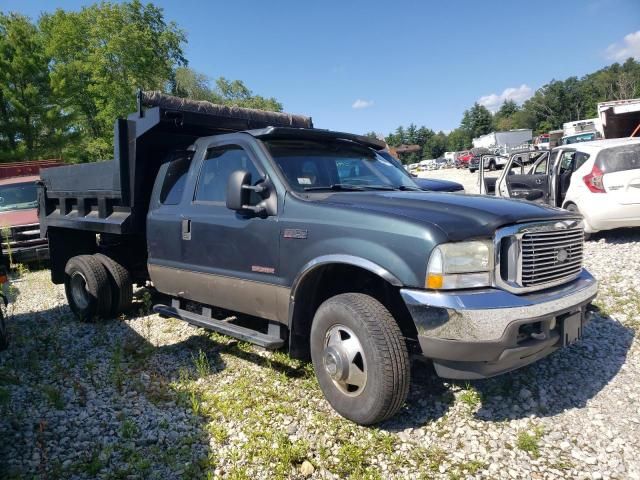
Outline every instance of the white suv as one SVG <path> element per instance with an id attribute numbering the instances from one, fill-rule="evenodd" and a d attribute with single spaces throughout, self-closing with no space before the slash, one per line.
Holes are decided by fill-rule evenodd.
<path id="1" fill-rule="evenodd" d="M 585 231 L 589 233 L 623 227 L 640 227 L 640 139 L 614 139 L 596 141 L 574 145 L 575 149 L 573 154 L 569 151 L 563 152 L 560 161 L 558 180 L 563 191 L 563 175 L 570 174 L 569 184 L 561 204 L 564 208 L 572 210 L 576 209 L 583 215 L 585 223 Z"/>
<path id="2" fill-rule="evenodd" d="M 499 178 L 485 177 L 482 169 L 480 175 L 480 193 L 532 201 L 579 212 L 584 217 L 586 234 L 604 230 L 625 227 L 640 227 L 640 139 L 621 139 L 601 140 L 557 147 L 550 152 L 534 152 L 539 156 L 530 167 L 525 165 L 519 154 L 512 154 Z"/>

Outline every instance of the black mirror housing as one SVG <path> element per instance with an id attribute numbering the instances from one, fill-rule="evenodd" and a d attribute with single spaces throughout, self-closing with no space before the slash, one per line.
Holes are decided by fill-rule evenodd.
<path id="1" fill-rule="evenodd" d="M 245 188 L 243 187 L 251 185 L 251 172 L 244 170 L 238 170 L 231 173 L 228 180 L 226 195 L 226 204 L 227 208 L 237 211 L 245 209 L 248 207 L 251 190 Z"/>

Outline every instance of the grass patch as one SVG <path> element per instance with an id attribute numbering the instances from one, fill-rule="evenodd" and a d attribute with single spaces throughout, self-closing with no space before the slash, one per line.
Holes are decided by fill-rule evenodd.
<path id="1" fill-rule="evenodd" d="M 480 405 L 482 399 L 480 393 L 473 387 L 468 382 L 465 386 L 465 390 L 460 394 L 459 399 L 465 404 L 472 409 Z"/>
<path id="2" fill-rule="evenodd" d="M 134 422 L 130 419 L 125 419 L 122 424 L 121 429 L 121 436 L 125 439 L 132 439 L 138 436 L 138 428 Z"/>
<path id="3" fill-rule="evenodd" d="M 197 356 L 192 353 L 191 358 L 199 378 L 207 377 L 211 372 L 211 367 L 206 353 L 199 349 Z"/>
<path id="4" fill-rule="evenodd" d="M 49 385 L 42 386 L 42 391 L 50 405 L 52 405 L 55 409 L 60 410 L 64 409 L 65 403 L 61 391 L 57 388 L 53 386 Z"/>
<path id="5" fill-rule="evenodd" d="M 540 427 L 535 427 L 532 433 L 524 431 L 520 431 L 517 436 L 516 445 L 517 448 L 526 452 L 534 458 L 538 458 L 540 454 L 539 449 L 539 441 L 544 433 L 543 429 Z"/>

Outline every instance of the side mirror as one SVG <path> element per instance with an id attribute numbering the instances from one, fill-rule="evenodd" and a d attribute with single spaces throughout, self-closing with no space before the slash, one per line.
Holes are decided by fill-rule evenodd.
<path id="1" fill-rule="evenodd" d="M 254 206 L 250 205 L 250 196 L 251 192 L 261 193 L 268 189 L 262 185 L 251 186 L 252 180 L 251 173 L 245 170 L 238 170 L 231 173 L 228 179 L 226 197 L 226 204 L 227 208 L 237 211 L 246 210 L 251 211 L 257 214 L 263 212 L 266 208 L 263 201 Z"/>

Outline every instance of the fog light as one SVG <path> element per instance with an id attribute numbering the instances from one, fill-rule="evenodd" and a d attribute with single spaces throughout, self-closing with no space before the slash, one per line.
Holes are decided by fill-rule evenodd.
<path id="1" fill-rule="evenodd" d="M 555 329 L 557 324 L 556 319 L 555 317 L 551 319 L 549 325 L 549 330 L 553 330 Z"/>

